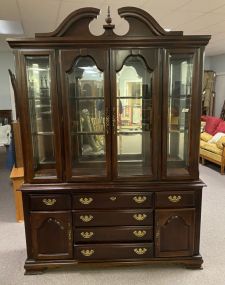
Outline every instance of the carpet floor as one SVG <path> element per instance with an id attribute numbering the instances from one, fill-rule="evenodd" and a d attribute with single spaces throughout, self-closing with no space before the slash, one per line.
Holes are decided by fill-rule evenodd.
<path id="1" fill-rule="evenodd" d="M 148 266 L 127 267 L 104 269 L 86 269 L 78 270 L 73 268 L 49 270 L 42 275 L 30 276 L 24 276 L 24 271 L 23 267 L 26 256 L 24 228 L 23 223 L 16 223 L 13 194 L 9 177 L 10 171 L 5 169 L 5 154 L 3 150 L 0 151 L 0 285 L 65 285 L 69 284 L 80 285 L 137 285 L 141 284 L 156 285 L 225 285 L 225 221 L 225 176 L 220 175 L 218 167 L 200 166 L 201 179 L 209 186 L 203 190 L 202 228 L 201 229 L 201 253 L 204 259 L 203 270 L 189 270 L 179 266 L 164 266 L 160 265 Z"/>

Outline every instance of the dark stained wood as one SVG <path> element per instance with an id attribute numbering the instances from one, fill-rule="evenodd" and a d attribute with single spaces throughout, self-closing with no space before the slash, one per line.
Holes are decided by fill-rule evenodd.
<path id="1" fill-rule="evenodd" d="M 74 249 L 75 249 L 75 257 L 78 261 L 101 260 L 117 260 L 122 259 L 120 260 L 127 259 L 125 260 L 134 259 L 139 259 L 144 260 L 153 256 L 153 244 L 151 243 L 145 243 L 127 244 L 123 243 L 125 244 L 104 244 L 98 245 L 94 244 L 80 245 L 76 245 Z"/>
<path id="2" fill-rule="evenodd" d="M 117 192 L 119 193 L 106 193 L 108 194 L 102 193 L 94 194 L 90 193 L 86 193 L 85 195 L 82 194 L 73 196 L 73 209 L 77 210 L 78 209 L 102 209 L 135 208 L 151 208 L 153 205 L 153 194 L 150 192 L 125 193 L 121 193 Z"/>
<path id="3" fill-rule="evenodd" d="M 152 162 L 149 166 L 152 172 L 151 175 L 140 175 L 142 176 L 134 175 L 128 177 L 118 176 L 117 153 L 117 134 L 115 131 L 118 125 L 112 126 L 112 147 L 113 155 L 112 159 L 113 168 L 112 166 L 114 180 L 125 180 L 130 181 L 132 178 L 136 181 L 144 181 L 155 180 L 158 175 L 158 167 L 156 163 L 153 163 L 153 161 L 159 161 L 158 157 L 159 151 L 158 149 L 159 145 L 159 135 L 160 117 L 158 116 L 160 111 L 160 107 L 158 98 L 159 96 L 159 50 L 153 49 L 135 49 L 132 48 L 128 49 L 111 49 L 111 63 L 110 72 L 112 76 L 111 85 L 111 97 L 112 113 L 114 117 L 117 117 L 117 86 L 116 73 L 121 70 L 126 60 L 131 56 L 135 56 L 143 59 L 146 65 L 147 70 L 151 72 L 153 78 L 152 83 L 152 109 L 154 110 L 150 110 L 150 116 L 149 121 L 151 126 L 150 131 L 150 143 L 148 153 L 151 158 Z"/>
<path id="4" fill-rule="evenodd" d="M 50 33 L 37 33 L 36 32 L 35 37 L 39 38 L 44 37 L 61 37 L 78 36 L 81 34 L 86 37 L 89 36 L 94 36 L 90 33 L 89 26 L 90 22 L 99 15 L 100 10 L 96 8 L 82 8 L 73 12 L 69 15 L 67 17 L 59 26 L 56 30 Z"/>
<path id="5" fill-rule="evenodd" d="M 199 178 L 198 163 L 201 96 L 201 86 L 204 48 L 211 36 L 185 36 L 179 31 L 166 32 L 148 13 L 138 8 L 124 7 L 118 10 L 119 15 L 130 24 L 127 35 L 119 36 L 114 33 L 114 23 L 108 14 L 104 34 L 95 37 L 89 29 L 90 22 L 99 15 L 100 10 L 96 8 L 82 8 L 70 14 L 54 32 L 36 34 L 34 39 L 9 39 L 8 43 L 14 50 L 16 66 L 16 76 L 11 75 L 18 99 L 18 115 L 20 119 L 25 173 L 25 183 L 22 187 L 27 249 L 27 259 L 25 263 L 26 274 L 38 274 L 49 268 L 71 265 L 78 266 L 112 266 L 168 263 L 173 264 L 178 263 L 192 269 L 201 268 L 203 261 L 199 253 L 202 189 L 205 185 Z M 106 175 L 75 175 L 72 170 L 71 133 L 67 77 L 79 57 L 90 57 L 100 71 L 104 72 L 105 113 L 109 118 L 109 126 L 105 136 L 106 140 Z M 128 176 L 118 177 L 117 156 L 117 139 L 113 119 L 116 115 L 116 74 L 122 67 L 129 56 L 141 57 L 146 65 L 146 69 L 151 72 L 152 88 L 151 142 L 148 149 L 151 159 L 151 172 L 147 175 L 129 175 L 129 168 L 125 169 Z M 26 79 L 25 56 L 50 56 L 51 90 L 55 154 L 56 159 L 55 176 L 35 177 L 29 114 L 28 89 Z M 173 176 L 167 170 L 168 106 L 168 92 L 170 84 L 169 73 L 170 55 L 180 57 L 184 55 L 193 56 L 192 100 L 189 122 L 189 144 L 188 169 L 185 175 L 178 170 Z"/>
<path id="6" fill-rule="evenodd" d="M 72 258 L 72 228 L 71 212 L 31 212 L 30 216 L 31 228 L 31 234 L 33 253 L 33 258 L 38 259 L 63 259 Z"/>
<path id="7" fill-rule="evenodd" d="M 71 208 L 71 202 L 70 195 L 55 194 L 41 195 L 36 194 L 32 194 L 29 196 L 30 200 L 30 210 L 37 211 L 48 210 L 46 211 L 57 210 L 70 210 Z"/>
<path id="8" fill-rule="evenodd" d="M 20 168 L 18 167 L 23 167 L 24 163 L 23 162 L 22 143 L 21 138 L 21 133 L 20 122 L 18 121 L 13 121 L 12 124 L 13 136 L 15 151 L 15 167 Z"/>
<path id="9" fill-rule="evenodd" d="M 123 226 L 130 225 L 152 225 L 153 223 L 153 214 L 152 210 L 146 209 L 140 209 L 138 210 L 109 210 L 105 211 L 101 210 L 91 211 L 75 211 L 73 215 L 74 221 L 74 225 L 77 226 L 81 227 L 94 226 L 114 226 L 125 225 Z"/>
<path id="10" fill-rule="evenodd" d="M 57 92 L 56 83 L 56 71 L 55 52 L 52 50 L 40 50 L 36 51 L 19 51 L 19 64 L 21 72 L 21 87 L 20 94 L 23 104 L 20 105 L 20 115 L 21 129 L 23 145 L 23 151 L 25 167 L 25 181 L 33 183 L 37 180 L 37 183 L 42 183 L 50 181 L 54 182 L 58 182 L 62 180 L 61 145 L 61 140 L 58 138 L 61 138 L 60 131 L 60 113 L 58 106 Z M 29 119 L 29 110 L 28 89 L 26 75 L 26 64 L 25 60 L 26 56 L 49 56 L 49 61 L 51 81 L 50 92 L 51 102 L 52 120 L 54 136 L 55 155 L 56 163 L 56 176 L 49 176 L 47 173 L 46 177 L 35 177 L 34 163 L 33 154 L 31 132 L 31 123 Z"/>
<path id="11" fill-rule="evenodd" d="M 155 234 L 155 255 L 158 257 L 185 256 L 192 256 L 194 251 L 195 217 L 195 209 L 178 209 L 174 210 L 168 209 L 164 209 L 160 210 L 155 210 L 155 225 L 156 229 Z"/>
<path id="12" fill-rule="evenodd" d="M 181 31 L 172 31 L 168 32 L 160 26 L 154 18 L 146 12 L 141 9 L 139 9 L 135 7 L 124 7 L 118 9 L 118 14 L 123 18 L 128 21 L 129 25 L 130 23 L 130 28 L 126 36 L 146 37 L 150 35 L 153 36 L 162 36 L 160 35 L 167 36 L 165 35 L 172 36 L 176 35 L 179 36 L 183 36 L 183 32 Z"/>
<path id="13" fill-rule="evenodd" d="M 16 118 L 18 121 L 19 117 L 19 104 L 18 100 L 19 100 L 18 94 L 19 96 L 18 91 L 17 81 L 15 75 L 9 68 L 8 70 L 10 77 L 11 83 L 13 88 L 14 94 L 15 103 L 16 113 Z"/>
<path id="14" fill-rule="evenodd" d="M 109 71 L 107 57 L 108 59 L 108 53 L 106 49 L 80 49 L 78 50 L 64 50 L 60 51 L 60 56 L 61 66 L 60 70 L 62 90 L 62 104 L 64 115 L 64 141 L 66 146 L 65 151 L 66 178 L 67 181 L 84 181 L 84 179 L 89 181 L 104 180 L 109 180 L 111 176 L 111 139 L 110 134 L 111 128 L 109 125 L 109 132 L 105 131 L 106 151 L 106 162 L 107 166 L 106 175 L 98 177 L 94 175 L 85 177 L 84 175 L 78 175 L 74 176 L 72 172 L 72 157 L 71 132 L 70 110 L 69 93 L 68 85 L 66 81 L 67 79 L 67 73 L 69 73 L 73 66 L 73 65 L 79 57 L 90 57 L 95 62 L 97 67 L 104 73 L 104 92 L 105 116 L 110 116 L 109 112 L 110 106 L 110 99 L 108 93 L 110 89 L 109 84 Z"/>
<path id="15" fill-rule="evenodd" d="M 158 208 L 175 208 L 194 207 L 195 205 L 195 196 L 194 192 L 190 191 L 177 191 L 173 192 L 168 192 L 156 193 L 155 196 L 155 207 Z"/>
<path id="16" fill-rule="evenodd" d="M 148 241 L 148 242 L 153 240 L 153 227 L 151 226 L 122 226 L 118 227 L 96 227 L 74 228 L 74 239 L 75 243 L 80 243 L 113 242 L 117 242 L 118 240 L 121 242 L 133 242 L 131 241 L 139 242 Z"/>
<path id="17" fill-rule="evenodd" d="M 43 274 L 46 269 L 51 268 L 51 269 L 58 268 L 63 266 L 64 268 L 74 266 L 75 270 L 84 269 L 88 269 L 88 270 L 92 269 L 97 270 L 95 269 L 109 268 L 118 267 L 133 266 L 137 267 L 139 265 L 152 266 L 161 264 L 168 265 L 179 265 L 184 266 L 189 269 L 202 269 L 202 265 L 203 261 L 201 255 L 191 257 L 159 258 L 150 258 L 147 260 L 139 260 L 117 261 L 113 261 L 105 262 L 104 260 L 94 261 L 86 263 L 82 262 L 78 262 L 77 260 L 64 260 L 56 261 L 49 263 L 42 261 L 36 261 L 35 263 L 31 260 L 27 260 L 25 264 L 25 275 L 30 275 Z"/>

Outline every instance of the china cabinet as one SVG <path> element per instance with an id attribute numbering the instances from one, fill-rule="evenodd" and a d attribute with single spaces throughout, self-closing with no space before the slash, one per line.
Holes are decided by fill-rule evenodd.
<path id="1" fill-rule="evenodd" d="M 27 249 L 27 257 L 25 268 L 27 274 L 40 272 L 47 268 L 68 265 L 78 265 L 88 263 L 110 265 L 150 263 L 178 263 L 190 268 L 200 268 L 203 261 L 199 251 L 202 189 L 205 184 L 199 179 L 198 164 L 203 58 L 205 45 L 209 42 L 210 36 L 184 36 L 182 32 L 176 31 L 167 32 L 145 11 L 132 7 L 125 7 L 118 10 L 119 15 L 129 23 L 129 31 L 121 37 L 115 33 L 110 15 L 107 16 L 103 35 L 94 36 L 89 29 L 89 23 L 99 15 L 99 8 L 82 8 L 69 15 L 56 30 L 50 33 L 36 34 L 34 39 L 9 39 L 8 43 L 14 50 L 16 62 L 16 92 L 21 126 L 25 173 L 25 182 L 22 187 Z"/>

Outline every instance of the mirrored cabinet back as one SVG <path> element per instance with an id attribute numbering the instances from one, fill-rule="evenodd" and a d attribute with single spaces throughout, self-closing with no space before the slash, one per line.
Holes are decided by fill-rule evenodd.
<path id="1" fill-rule="evenodd" d="M 128 22 L 130 30 L 124 35 L 117 35 L 114 31 L 115 27 L 109 14 L 104 25 L 104 33 L 97 37 L 89 31 L 89 23 L 99 15 L 100 10 L 96 8 L 82 8 L 71 13 L 54 32 L 38 34 L 32 39 L 8 39 L 9 46 L 14 50 L 16 65 L 16 91 L 21 129 L 25 171 L 25 182 L 22 187 L 27 249 L 27 259 L 25 263 L 25 274 L 37 274 L 48 268 L 70 265 L 80 265 L 84 264 L 107 265 L 166 263 L 182 264 L 188 268 L 201 268 L 203 260 L 199 252 L 202 189 L 204 184 L 199 178 L 198 164 L 203 59 L 205 47 L 211 36 L 185 36 L 179 31 L 166 32 L 147 12 L 130 6 L 118 9 L 119 16 Z"/>

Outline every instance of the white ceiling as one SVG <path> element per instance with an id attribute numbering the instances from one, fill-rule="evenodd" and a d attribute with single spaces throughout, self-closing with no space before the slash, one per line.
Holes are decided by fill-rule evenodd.
<path id="1" fill-rule="evenodd" d="M 24 34 L 22 37 L 33 36 L 37 32 L 49 32 L 55 29 L 68 14 L 77 9 L 83 7 L 95 7 L 101 9 L 101 14 L 98 19 L 93 21 L 90 28 L 93 33 L 97 34 L 101 34 L 102 30 L 102 25 L 106 16 L 107 6 L 111 6 L 111 12 L 113 23 L 117 25 L 115 31 L 119 34 L 125 33 L 128 28 L 127 23 L 118 16 L 116 11 L 119 7 L 128 6 L 136 6 L 145 10 L 151 14 L 159 23 L 164 28 L 170 28 L 173 30 L 182 30 L 186 34 L 208 34 L 212 35 L 212 39 L 206 49 L 206 54 L 210 56 L 225 53 L 225 0 L 135 0 L 46 0 L 0 0 L 0 20 L 11 20 L 20 21 L 24 30 Z M 4 40 L 10 36 L 0 35 L 0 52 L 10 50 Z"/>

